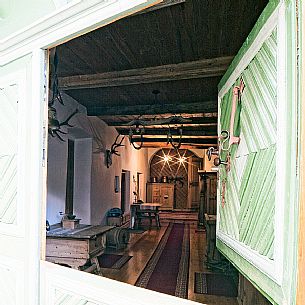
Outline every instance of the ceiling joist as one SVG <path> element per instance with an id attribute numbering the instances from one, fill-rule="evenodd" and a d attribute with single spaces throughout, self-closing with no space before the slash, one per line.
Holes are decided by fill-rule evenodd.
<path id="1" fill-rule="evenodd" d="M 213 147 L 217 147 L 217 145 L 213 144 L 182 144 L 179 149 L 207 149 L 212 146 Z M 144 143 L 142 147 L 143 148 L 163 148 L 172 149 L 172 147 L 171 145 L 166 143 L 167 142 L 162 142 L 158 143 Z"/>
<path id="2" fill-rule="evenodd" d="M 93 106 L 87 106 L 87 113 L 90 117 L 90 115 L 101 116 L 105 116 L 109 115 L 111 116 L 138 115 L 142 114 L 147 115 L 153 115 L 157 116 L 157 114 L 166 114 L 171 111 L 177 114 L 184 113 L 188 113 L 190 114 L 195 113 L 202 112 L 203 109 L 208 112 L 213 112 L 217 111 L 217 100 L 213 101 L 205 101 L 189 103 L 162 104 L 153 103 L 146 105 L 113 105 Z"/>
<path id="3" fill-rule="evenodd" d="M 182 144 L 204 144 L 208 145 L 213 146 L 217 144 L 217 137 L 211 138 L 200 138 L 194 137 L 196 138 L 183 138 L 182 140 Z M 147 142 L 154 143 L 161 143 L 163 142 L 167 143 L 167 138 L 159 138 L 161 137 L 155 138 L 149 138 L 144 136 L 142 139 L 142 141 L 140 137 L 134 137 L 132 140 L 132 142 L 137 143 L 143 142 L 143 143 Z M 178 143 L 178 138 L 177 141 Z"/>
<path id="4" fill-rule="evenodd" d="M 180 116 L 187 119 L 188 118 L 194 118 L 196 117 L 201 118 L 205 117 L 214 118 L 216 123 L 217 121 L 218 113 L 216 112 L 200 112 L 196 113 L 179 113 Z M 103 115 L 98 117 L 101 117 L 99 118 L 107 122 L 124 120 L 124 121 L 128 122 L 132 120 L 137 118 L 137 116 L 136 115 L 124 116 L 121 115 L 114 120 L 115 117 L 112 115 Z M 161 117 L 161 115 L 151 114 L 145 114 L 141 115 L 141 120 L 149 120 L 156 119 L 156 115 L 159 118 L 167 118 L 171 117 L 175 115 L 176 114 L 172 112 L 170 113 L 163 113 Z"/>
<path id="5" fill-rule="evenodd" d="M 217 130 L 216 126 L 213 128 L 203 128 L 193 127 L 195 128 L 187 127 L 183 127 L 183 137 L 198 137 L 202 136 L 207 137 L 217 137 Z M 169 130 L 168 128 L 153 128 L 149 129 L 145 128 L 145 137 L 148 136 L 158 136 L 167 135 L 167 134 Z M 128 135 L 130 129 L 128 128 L 117 128 L 117 131 L 122 135 Z M 175 133 L 175 129 L 170 131 L 174 134 Z"/>
<path id="6" fill-rule="evenodd" d="M 169 126 L 172 127 L 183 125 L 184 127 L 189 126 L 195 127 L 196 126 L 198 127 L 202 125 L 203 126 L 217 126 L 217 118 L 213 117 L 194 117 L 196 118 L 191 118 L 191 122 L 186 122 L 182 124 L 169 124 L 163 125 L 157 124 L 159 125 L 153 125 L 151 124 L 152 120 L 142 120 L 150 124 L 149 126 L 145 126 L 145 130 L 147 128 L 164 128 Z M 115 117 L 114 116 L 113 121 L 109 121 L 105 120 L 105 121 L 109 126 L 113 126 L 119 128 L 128 128 L 131 126 L 127 125 L 131 120 L 123 121 L 124 120 L 115 119 Z M 99 117 L 102 119 L 103 121 L 103 117 Z"/>
<path id="7" fill-rule="evenodd" d="M 197 140 L 201 139 L 213 139 L 213 141 L 218 138 L 217 135 L 212 135 L 208 136 L 204 135 L 200 134 L 202 135 L 182 135 L 181 138 L 184 143 L 184 141 L 186 138 L 188 142 L 191 139 L 195 139 L 196 142 Z M 166 134 L 148 135 L 146 132 L 144 136 L 143 136 L 148 142 L 148 139 L 153 139 L 151 140 L 159 139 L 157 140 L 161 139 L 163 140 L 168 138 L 167 134 L 165 133 Z M 172 138 L 178 141 L 179 141 L 180 136 L 176 135 L 172 135 Z M 136 139 L 138 140 L 137 137 Z"/>
<path id="8" fill-rule="evenodd" d="M 209 59 L 204 59 L 195 61 L 152 67 L 110 72 L 62 77 L 59 78 L 59 86 L 61 90 L 86 89 L 92 88 L 115 87 L 133 85 L 137 85 L 147 83 L 163 82 L 167 81 L 193 79 L 222 76 L 226 71 L 233 58 L 234 57 L 229 56 L 225 57 L 220 57 Z"/>

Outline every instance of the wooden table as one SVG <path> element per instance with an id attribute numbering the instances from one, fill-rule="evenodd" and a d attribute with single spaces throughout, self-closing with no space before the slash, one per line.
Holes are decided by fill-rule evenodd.
<path id="1" fill-rule="evenodd" d="M 134 203 L 130 205 L 130 211 L 131 215 L 130 224 L 130 228 L 134 229 L 135 227 L 136 218 L 136 214 L 137 210 L 141 209 L 142 210 L 146 210 L 144 209 L 150 210 L 154 210 L 157 212 L 158 212 L 160 207 L 161 207 L 161 204 L 157 203 L 144 203 L 140 204 Z"/>
<path id="2" fill-rule="evenodd" d="M 73 268 L 79 269 L 83 269 L 85 264 L 91 263 L 91 265 L 95 263 L 96 267 L 99 267 L 96 258 L 96 256 L 102 253 L 106 245 L 106 233 L 115 226 L 100 226 L 102 225 L 94 226 L 81 224 L 75 229 L 63 229 L 60 224 L 51 225 L 50 231 L 47 232 L 46 245 L 46 260 L 55 263 L 67 265 Z"/>

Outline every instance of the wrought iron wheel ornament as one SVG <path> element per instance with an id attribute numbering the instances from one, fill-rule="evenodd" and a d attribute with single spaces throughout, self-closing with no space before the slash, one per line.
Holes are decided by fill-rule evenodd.
<path id="1" fill-rule="evenodd" d="M 180 147 L 182 143 L 182 135 L 183 133 L 182 126 L 178 129 L 179 139 L 178 137 L 178 142 L 179 143 L 175 144 L 175 141 L 172 135 L 172 133 L 170 127 L 169 128 L 167 136 L 167 144 L 169 144 L 170 143 L 175 150 L 178 150 Z"/>
<path id="2" fill-rule="evenodd" d="M 124 125 L 130 126 L 129 132 L 129 136 L 128 134 L 130 144 L 137 150 L 142 149 L 144 142 L 145 130 L 145 126 L 164 125 L 168 125 L 167 144 L 171 144 L 174 149 L 179 149 L 182 143 L 183 125 L 185 123 L 193 122 L 192 120 L 183 118 L 181 115 L 177 115 L 175 114 L 169 117 L 165 118 L 153 119 L 154 120 L 147 121 L 140 119 L 143 115 L 142 113 L 138 118 L 131 121 Z M 161 92 L 158 90 L 153 90 L 152 92 L 154 95 L 155 100 L 155 104 L 161 104 L 158 101 L 158 96 Z M 174 130 L 178 130 L 178 143 L 173 137 L 173 130 L 169 125 L 175 125 Z M 140 144 L 138 145 L 135 144 L 135 138 L 139 139 Z M 170 113 L 170 110 L 167 111 Z"/>
<path id="3" fill-rule="evenodd" d="M 144 131 L 145 133 L 144 125 L 141 123 L 139 123 L 140 121 L 139 122 L 135 124 L 135 129 L 133 130 L 131 125 L 129 132 L 129 141 L 132 146 L 137 150 L 139 150 L 143 147 L 144 141 Z M 140 145 L 136 145 L 134 139 L 134 135 L 140 136 Z"/>

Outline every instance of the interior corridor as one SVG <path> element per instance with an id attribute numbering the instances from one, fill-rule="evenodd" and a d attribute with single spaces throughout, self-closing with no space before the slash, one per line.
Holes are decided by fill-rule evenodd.
<path id="1" fill-rule="evenodd" d="M 155 252 L 170 223 L 172 223 L 189 225 L 190 246 L 188 275 L 187 292 L 187 297 L 188 299 L 206 304 L 237 305 L 236 298 L 221 296 L 195 293 L 194 289 L 195 283 L 195 272 L 213 273 L 206 266 L 202 258 L 206 258 L 206 232 L 202 229 L 198 229 L 197 222 L 198 221 L 192 220 L 196 213 L 189 213 L 190 217 L 187 221 L 181 217 L 173 217 L 174 219 L 162 219 L 162 212 L 161 215 L 161 228 L 159 229 L 153 226 L 149 227 L 148 222 L 143 225 L 143 230 L 138 230 L 134 233 L 130 233 L 130 240 L 127 248 L 122 250 L 110 249 L 108 247 L 105 253 L 110 254 L 119 254 L 132 257 L 119 269 L 109 268 L 101 268 L 101 274 L 106 277 L 130 284 L 135 285 L 139 277 L 151 259 Z M 167 218 L 169 213 L 164 213 Z M 163 254 L 162 252 L 160 260 Z M 164 275 L 166 272 L 164 269 Z"/>

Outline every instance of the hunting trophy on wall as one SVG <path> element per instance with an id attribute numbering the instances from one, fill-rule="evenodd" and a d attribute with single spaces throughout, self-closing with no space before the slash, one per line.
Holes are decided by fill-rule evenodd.
<path id="1" fill-rule="evenodd" d="M 110 149 L 107 149 L 106 146 L 105 141 L 98 132 L 91 120 L 87 118 L 87 120 L 88 126 L 93 137 L 93 141 L 95 142 L 96 146 L 96 148 L 94 152 L 96 154 L 103 153 L 104 155 L 104 162 L 108 169 L 112 164 L 112 155 L 114 154 L 118 156 L 120 156 L 120 155 L 116 149 L 116 148 L 126 146 L 122 144 L 122 143 L 125 137 L 123 136 L 119 142 L 120 143 L 117 142 L 120 136 L 120 134 L 118 134 L 115 140 Z"/>
<path id="2" fill-rule="evenodd" d="M 114 143 L 112 145 L 110 150 L 108 149 L 106 149 L 105 156 L 105 160 L 107 168 L 109 168 L 112 164 L 112 155 L 114 154 L 118 156 L 120 156 L 120 155 L 116 149 L 119 147 L 121 147 L 126 146 L 122 144 L 122 143 L 125 137 L 123 136 L 118 144 L 117 142 L 120 136 L 120 134 L 118 134 L 116 138 Z"/>
<path id="3" fill-rule="evenodd" d="M 64 139 L 57 133 L 66 134 L 68 133 L 61 130 L 62 125 L 63 126 L 73 127 L 73 125 L 70 125 L 69 122 L 71 118 L 79 112 L 79 110 L 77 109 L 70 115 L 68 117 L 65 121 L 61 122 L 58 121 L 57 116 L 56 109 L 52 106 L 49 105 L 48 108 L 48 130 L 49 134 L 53 137 L 58 136 L 56 137 L 62 141 L 64 141 Z"/>

